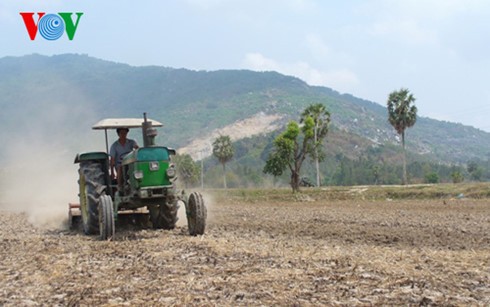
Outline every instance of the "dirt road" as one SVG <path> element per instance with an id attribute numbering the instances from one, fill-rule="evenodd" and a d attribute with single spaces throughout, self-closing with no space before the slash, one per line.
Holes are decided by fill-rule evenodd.
<path id="1" fill-rule="evenodd" d="M 105 242 L 66 230 L 42 230 L 29 225 L 24 215 L 2 211 L 0 215 L 0 306 L 124 306 L 172 306 L 192 305 L 217 306 L 258 305 L 300 306 L 327 305 L 490 305 L 490 200 L 420 201 L 371 201 L 247 202 L 235 199 L 224 199 L 215 203 L 209 210 L 209 221 L 206 236 L 189 237 L 185 226 L 169 231 L 118 229 L 115 241 Z"/>

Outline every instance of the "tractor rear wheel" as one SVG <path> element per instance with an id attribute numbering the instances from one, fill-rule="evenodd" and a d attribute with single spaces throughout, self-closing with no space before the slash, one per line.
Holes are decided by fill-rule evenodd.
<path id="1" fill-rule="evenodd" d="M 111 240 L 115 233 L 115 229 L 114 212 L 113 203 L 111 197 L 107 195 L 102 195 L 99 199 L 99 220 L 100 240 Z"/>
<path id="2" fill-rule="evenodd" d="M 81 210 L 83 230 L 85 234 L 91 235 L 99 233 L 99 212 L 98 208 L 99 204 L 99 198 L 106 193 L 106 189 L 107 187 L 104 182 L 104 173 L 102 169 L 102 164 L 94 161 L 84 161 L 80 163 L 79 174 L 80 177 L 79 182 L 80 211 Z"/>
<path id="3" fill-rule="evenodd" d="M 154 229 L 164 229 L 171 230 L 175 228 L 178 219 L 177 212 L 178 214 L 179 205 L 176 199 L 169 202 L 165 202 L 157 206 L 153 206 L 149 208 L 150 212 L 151 221 Z"/>
<path id="4" fill-rule="evenodd" d="M 186 213 L 187 217 L 189 234 L 193 236 L 205 234 L 204 233 L 206 225 L 207 210 L 204 204 L 204 201 L 201 194 L 197 192 L 194 192 L 189 195 L 188 201 L 186 204 Z"/>

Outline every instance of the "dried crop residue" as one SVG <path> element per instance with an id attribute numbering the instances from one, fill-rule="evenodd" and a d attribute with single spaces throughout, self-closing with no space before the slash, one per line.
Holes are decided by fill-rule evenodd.
<path id="1" fill-rule="evenodd" d="M 271 132 L 279 128 L 279 121 L 283 116 L 276 114 L 268 115 L 262 112 L 261 112 L 251 117 L 232 124 L 219 129 L 215 129 L 211 133 L 194 140 L 189 144 L 177 150 L 181 154 L 189 154 L 195 161 L 210 156 L 212 153 L 211 145 L 214 140 L 221 135 L 229 135 L 233 141 L 265 133 Z"/>
<path id="2" fill-rule="evenodd" d="M 490 305 L 490 207 L 487 200 L 477 201 L 472 200 L 456 201 L 445 204 L 440 201 L 313 201 L 309 202 L 281 201 L 252 203 L 234 199 L 216 198 L 210 209 L 212 215 L 205 236 L 188 237 L 186 226 L 179 226 L 174 231 L 150 230 L 118 230 L 113 242 L 102 242 L 77 232 L 40 230 L 29 224 L 24 214 L 0 212 L 0 306 L 50 305 L 75 306 L 115 305 L 146 306 L 164 305 L 247 306 L 254 305 L 283 306 L 352 305 L 356 306 L 383 305 L 396 306 L 419 305 Z"/>

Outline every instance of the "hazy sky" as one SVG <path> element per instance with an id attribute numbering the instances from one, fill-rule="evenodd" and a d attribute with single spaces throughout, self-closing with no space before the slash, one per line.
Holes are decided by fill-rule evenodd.
<path id="1" fill-rule="evenodd" d="M 18 56 L 35 53 L 47 55 L 66 53 L 80 53 L 103 59 L 135 65 L 153 65 L 201 70 L 233 69 L 270 70 L 296 76 L 313 85 L 322 85 L 385 105 L 389 92 L 402 87 L 409 88 L 416 98 L 419 115 L 471 125 L 490 132 L 490 0 L 346 0 L 342 1 L 326 0 L 176 0 L 120 1 L 80 0 L 0 0 L 0 56 Z M 39 34 L 34 42 L 30 40 L 19 12 L 84 12 L 74 39 L 70 42 L 65 35 L 54 41 L 46 41 Z"/>

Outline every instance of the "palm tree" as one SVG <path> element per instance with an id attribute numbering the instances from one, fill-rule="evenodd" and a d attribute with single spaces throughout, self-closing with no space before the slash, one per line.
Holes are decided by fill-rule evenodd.
<path id="1" fill-rule="evenodd" d="M 225 166 L 228 161 L 230 161 L 234 154 L 234 149 L 231 142 L 230 136 L 226 135 L 220 135 L 213 143 L 213 154 L 219 161 L 222 165 L 223 169 L 223 174 L 224 188 L 227 189 L 226 176 L 226 168 Z"/>
<path id="2" fill-rule="evenodd" d="M 416 123 L 417 109 L 415 105 L 413 105 L 416 99 L 414 97 L 409 91 L 408 89 L 403 88 L 398 91 L 394 91 L 390 93 L 387 101 L 388 119 L 390 123 L 401 136 L 403 151 L 403 184 L 407 184 L 406 160 L 405 139 L 405 130 Z"/>
<path id="3" fill-rule="evenodd" d="M 314 128 L 314 134 L 313 145 L 314 147 L 312 153 L 315 162 L 316 170 L 316 185 L 320 187 L 321 183 L 320 178 L 319 161 L 321 158 L 321 149 L 322 141 L 328 132 L 328 126 L 330 122 L 330 114 L 326 108 L 326 106 L 320 103 L 309 105 L 302 113 L 300 122 L 303 123 L 307 117 L 311 117 L 313 120 L 315 125 Z"/>

